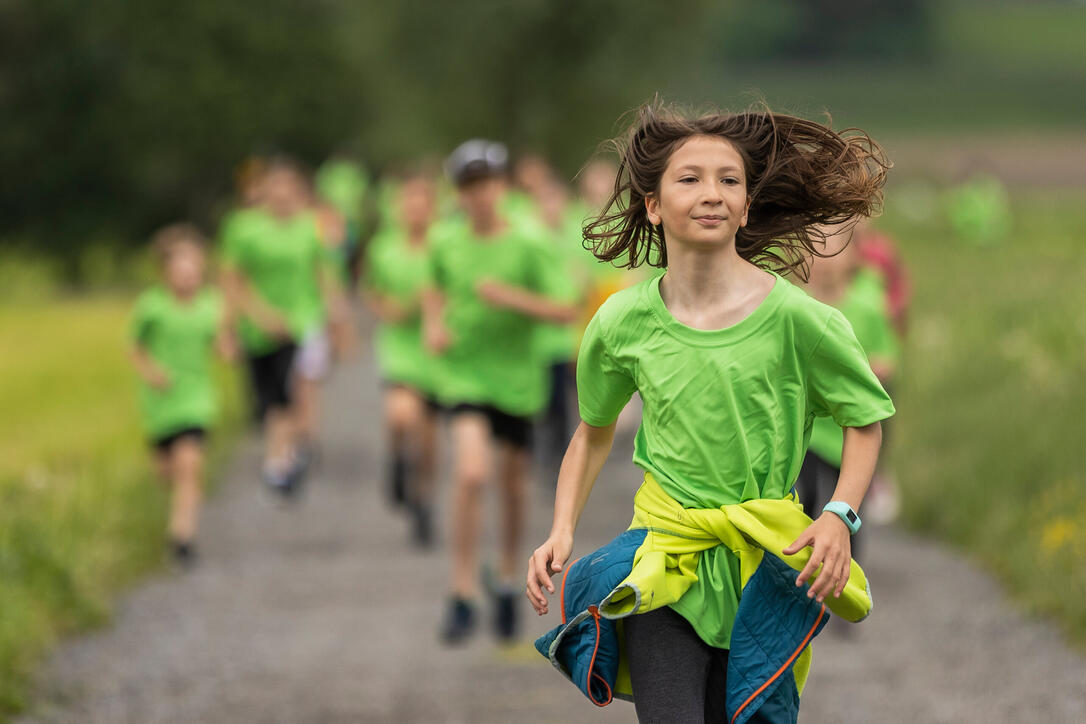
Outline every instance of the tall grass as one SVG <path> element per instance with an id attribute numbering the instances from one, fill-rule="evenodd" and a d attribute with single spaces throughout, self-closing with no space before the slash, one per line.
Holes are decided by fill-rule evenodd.
<path id="1" fill-rule="evenodd" d="M 118 589 L 161 562 L 167 492 L 151 478 L 145 441 L 138 422 L 135 378 L 126 356 L 126 329 L 131 299 L 119 296 L 28 302 L 0 306 L 0 470 L 0 716 L 24 706 L 28 680 L 43 651 L 62 634 L 102 623 L 108 617 L 110 601 Z M 236 428 L 239 410 L 236 377 L 231 370 L 222 369 L 226 430 Z M 229 434 L 218 436 L 220 447 Z"/>
<path id="2" fill-rule="evenodd" d="M 999 246 L 976 248 L 957 241 L 939 218 L 910 223 L 906 207 L 893 207 L 893 194 L 883 226 L 894 231 L 911 268 L 915 289 L 911 329 L 896 399 L 898 404 L 892 460 L 903 489 L 905 522 L 916 529 L 934 534 L 966 550 L 1001 577 L 1028 611 L 1057 618 L 1077 643 L 1086 646 L 1086 457 L 1082 417 L 1086 404 L 1086 238 L 1086 192 L 1020 197 L 1014 200 L 1014 227 L 1009 239 Z"/>

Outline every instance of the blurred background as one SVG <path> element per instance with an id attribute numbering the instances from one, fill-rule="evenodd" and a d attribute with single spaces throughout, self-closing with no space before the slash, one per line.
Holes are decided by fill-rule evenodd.
<path id="1" fill-rule="evenodd" d="M 154 274 L 145 246 L 153 229 L 186 218 L 212 234 L 234 199 L 236 170 L 249 156 L 286 152 L 315 168 L 330 158 L 353 158 L 374 182 L 395 162 L 443 155 L 469 136 L 501 139 L 516 153 L 542 153 L 570 181 L 603 140 L 618 132 L 620 115 L 655 95 L 695 107 L 740 108 L 764 99 L 772 109 L 869 131 L 895 163 L 878 229 L 895 239 L 912 281 L 913 295 L 895 400 L 899 411 L 888 461 L 902 493 L 899 526 L 952 547 L 998 578 L 1016 608 L 1051 623 L 1071 647 L 1086 647 L 1086 455 L 1083 451 L 1086 341 L 1086 5 L 1081 1 L 858 0 L 686 0 L 632 5 L 611 0 L 464 0 L 456 3 L 295 0 L 166 2 L 7 0 L 0 2 L 0 611 L 0 719 L 34 702 L 32 682 L 45 654 L 63 635 L 106 623 L 116 594 L 162 563 L 163 492 L 150 485 L 124 337 L 131 301 Z M 228 403 L 215 454 L 224 461 L 243 430 L 237 371 L 220 369 Z"/>

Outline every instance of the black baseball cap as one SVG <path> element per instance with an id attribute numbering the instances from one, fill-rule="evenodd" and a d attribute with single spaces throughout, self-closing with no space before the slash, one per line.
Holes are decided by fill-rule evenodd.
<path id="1" fill-rule="evenodd" d="M 445 169 L 448 176 L 455 185 L 462 185 L 479 179 L 502 175 L 507 172 L 509 155 L 505 144 L 482 139 L 473 139 L 463 143 L 452 152 L 445 162 Z"/>

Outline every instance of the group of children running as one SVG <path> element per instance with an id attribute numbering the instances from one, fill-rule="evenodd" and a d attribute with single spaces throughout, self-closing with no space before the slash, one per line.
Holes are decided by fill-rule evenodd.
<path id="1" fill-rule="evenodd" d="M 442 164 L 403 167 L 376 191 L 379 225 L 361 257 L 361 294 L 377 323 L 373 343 L 384 392 L 388 500 L 408 513 L 411 539 L 426 549 L 437 541 L 438 441 L 444 426 L 449 442 L 449 598 L 439 635 L 448 644 L 462 642 L 476 632 L 482 593 L 489 595 L 493 630 L 502 641 L 515 639 L 529 476 L 535 451 L 560 458 L 552 532 L 529 559 L 526 596 L 540 615 L 570 562 L 576 524 L 612 445 L 618 416 L 636 392 L 644 404 L 633 457 L 647 478 L 635 502 L 635 529 L 646 496 L 692 514 L 767 501 L 789 504 L 806 524 L 775 555 L 793 568 L 794 585 L 819 604 L 856 584 L 852 537 L 860 527 L 858 511 L 875 473 L 884 421 L 895 411 L 885 389 L 895 372 L 906 290 L 884 239 L 855 224 L 878 211 L 888 162 L 872 139 L 764 110 L 696 116 L 650 104 L 615 144 L 619 163 L 596 159 L 579 172 L 576 199 L 542 157 L 526 153 L 513 165 L 503 144 L 477 139 L 461 144 Z M 222 295 L 205 285 L 206 244 L 194 227 L 170 226 L 154 237 L 163 280 L 138 301 L 133 334 L 149 437 L 173 492 L 169 536 L 177 559 L 191 561 L 202 475 L 204 436 L 215 415 L 210 354 L 244 355 L 264 436 L 263 481 L 287 500 L 296 493 L 315 454 L 319 385 L 335 353 L 351 347 L 350 249 L 357 249 L 359 199 L 322 202 L 298 166 L 271 158 L 245 177 L 241 206 L 224 218 L 219 237 Z M 750 570 L 723 540 L 699 550 L 692 584 L 678 597 L 641 592 L 634 612 L 621 617 L 622 652 L 641 722 L 723 721 L 723 689 L 732 627 Z M 492 481 L 500 491 L 497 570 L 483 586 L 479 573 L 485 490 Z M 573 376 L 580 424 L 569 427 Z M 632 564 L 656 559 L 647 541 Z"/>

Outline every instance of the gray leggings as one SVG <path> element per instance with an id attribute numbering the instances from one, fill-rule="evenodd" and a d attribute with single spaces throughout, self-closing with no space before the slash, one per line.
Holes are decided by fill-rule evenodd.
<path id="1" fill-rule="evenodd" d="M 688 621 L 668 606 L 653 611 L 623 619 L 625 642 L 638 721 L 643 724 L 726 724 L 725 697 L 728 650 L 713 647 L 702 641 Z M 756 713 L 749 721 L 755 724 L 761 721 Z"/>

